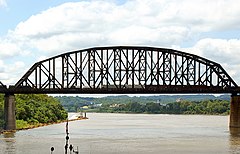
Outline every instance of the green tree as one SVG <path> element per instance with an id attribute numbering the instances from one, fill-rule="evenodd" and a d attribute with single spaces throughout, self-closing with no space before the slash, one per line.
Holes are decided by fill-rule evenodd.
<path id="1" fill-rule="evenodd" d="M 132 102 L 127 104 L 126 105 L 126 110 L 130 112 L 139 113 L 143 112 L 144 111 L 141 104 L 136 102 Z"/>
<path id="2" fill-rule="evenodd" d="M 29 123 L 43 123 L 56 122 L 59 120 L 63 120 L 67 118 L 67 113 L 64 109 L 63 107 L 58 100 L 50 96 L 49 96 L 42 94 L 38 95 L 34 94 L 22 95 L 24 94 L 18 94 L 20 95 L 16 95 L 16 108 L 17 106 L 16 115 L 16 119 L 27 121 Z"/>
<path id="3" fill-rule="evenodd" d="M 152 103 L 147 103 L 145 107 L 145 111 L 148 113 L 159 113 L 161 108 L 161 107 L 159 103 L 155 103 L 151 102 Z"/>

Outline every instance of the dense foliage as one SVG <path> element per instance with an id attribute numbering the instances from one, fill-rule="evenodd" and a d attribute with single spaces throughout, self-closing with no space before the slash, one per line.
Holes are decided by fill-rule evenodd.
<path id="1" fill-rule="evenodd" d="M 141 104 L 144 104 L 153 102 L 157 102 L 162 104 L 163 105 L 169 103 L 174 102 L 177 100 L 195 101 L 214 100 L 218 99 L 225 100 L 230 100 L 230 95 L 222 95 L 217 97 L 213 95 L 166 95 L 146 96 L 138 96 L 130 97 L 126 95 L 121 95 L 119 96 L 110 96 L 98 98 L 90 97 L 81 97 L 75 96 L 77 97 L 71 96 L 60 96 L 54 97 L 59 100 L 66 110 L 70 112 L 77 112 L 80 108 L 84 106 L 88 106 L 94 104 L 101 104 L 105 105 L 107 104 L 109 105 L 114 103 L 115 104 L 123 104 L 137 102 Z"/>
<path id="2" fill-rule="evenodd" d="M 16 97 L 16 111 L 17 127 L 23 127 L 29 124 L 47 123 L 56 122 L 60 120 L 65 120 L 67 117 L 67 113 L 63 108 L 63 107 L 58 100 L 50 96 L 48 96 L 44 94 L 37 94 L 39 95 L 33 94 L 24 95 L 22 94 L 18 94 L 20 95 L 15 95 Z M 0 100 L 0 114 L 2 120 L 3 118 L 3 107 L 4 99 L 3 95 L 1 95 Z"/>
<path id="3" fill-rule="evenodd" d="M 102 107 L 94 111 L 103 112 L 114 112 L 135 113 L 149 113 L 170 114 L 219 114 L 224 115 L 229 114 L 230 106 L 230 105 L 229 101 L 221 100 L 207 100 L 205 101 L 194 101 L 192 102 L 188 101 L 184 101 L 165 104 L 161 105 L 160 103 L 152 103 L 154 102 L 144 104 L 136 102 L 132 102 L 125 104 L 106 104 L 102 105 Z"/>
<path id="4" fill-rule="evenodd" d="M 153 100 L 151 99 L 147 99 L 148 97 L 143 98 L 141 97 L 131 97 L 124 95 L 122 96 L 109 96 L 101 98 L 85 97 L 81 97 L 75 96 L 77 97 L 69 96 L 58 96 L 54 98 L 56 98 L 60 101 L 64 108 L 69 112 L 78 112 L 79 109 L 84 106 L 87 106 L 95 104 L 111 104 L 112 102 L 120 104 L 124 104 L 127 102 L 133 102 L 138 101 L 136 102 L 143 103 L 150 102 Z"/>
<path id="5" fill-rule="evenodd" d="M 75 96 L 77 97 L 69 96 L 56 96 L 55 98 L 60 101 L 63 106 L 65 109 L 66 110 L 69 112 L 78 112 L 78 109 L 84 106 L 89 105 L 96 99 L 94 98 L 87 98 L 86 96 L 86 98 Z"/>

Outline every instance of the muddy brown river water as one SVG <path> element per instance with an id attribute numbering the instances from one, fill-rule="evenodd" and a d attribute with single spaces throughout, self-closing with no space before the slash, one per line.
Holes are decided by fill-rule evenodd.
<path id="1" fill-rule="evenodd" d="M 80 154 L 174 154 L 211 154 L 215 153 L 222 154 L 235 154 L 240 153 L 240 133 L 236 130 L 229 130 L 228 126 L 229 116 L 186 115 L 171 115 L 149 114 L 123 114 L 101 113 L 88 113 L 89 119 L 70 122 L 69 127 L 70 144 L 79 149 Z M 62 123 L 28 130 L 20 131 L 10 134 L 4 134 L 0 135 L 0 154 L 49 154 L 51 146 L 55 148 L 53 154 L 64 154 L 65 134 L 66 123 Z M 72 116 L 74 112 L 69 115 Z"/>

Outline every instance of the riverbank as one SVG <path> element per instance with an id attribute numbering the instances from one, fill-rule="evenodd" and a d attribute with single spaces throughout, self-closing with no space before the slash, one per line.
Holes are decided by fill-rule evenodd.
<path id="1" fill-rule="evenodd" d="M 18 128 L 17 131 L 20 130 L 25 130 L 32 129 L 40 127 L 42 127 L 50 125 L 62 123 L 67 122 L 67 121 L 67 120 L 63 120 L 63 121 L 48 123 L 43 124 L 45 123 L 41 124 L 43 123 L 39 123 L 35 125 L 29 125 L 29 127 L 23 128 Z M 68 120 L 68 121 L 69 122 L 79 120 L 85 120 L 89 118 L 85 117 L 79 117 L 76 119 L 72 119 Z"/>
<path id="2" fill-rule="evenodd" d="M 66 120 L 60 120 L 60 121 L 48 123 L 42 123 L 32 124 L 28 124 L 16 129 L 17 130 L 7 130 L 9 131 L 4 130 L 0 130 L 0 134 L 14 133 L 14 132 L 22 130 L 25 130 L 37 128 L 51 125 L 63 123 L 68 121 Z M 68 122 L 80 120 L 85 120 L 89 118 L 87 117 L 80 116 L 74 115 L 72 116 L 70 117 L 72 118 L 69 118 Z"/>

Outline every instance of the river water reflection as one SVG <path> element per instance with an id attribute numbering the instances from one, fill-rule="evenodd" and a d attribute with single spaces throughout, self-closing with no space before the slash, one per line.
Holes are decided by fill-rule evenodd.
<path id="1" fill-rule="evenodd" d="M 240 130 L 229 130 L 228 125 L 229 116 L 216 116 L 194 115 L 172 115 L 124 114 L 90 113 L 88 115 L 89 119 L 87 120 L 74 121 L 69 123 L 70 143 L 79 148 L 80 154 L 161 154 L 170 154 L 175 153 L 184 154 L 188 153 L 201 154 L 211 153 L 226 154 L 235 154 L 240 153 Z M 65 137 L 65 123 L 59 124 L 17 132 L 13 134 L 5 134 L 0 136 L 0 153 L 5 154 L 46 154 L 50 153 L 50 149 L 53 145 L 55 149 L 53 153 L 59 154 L 64 153 Z"/>

